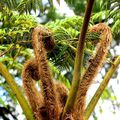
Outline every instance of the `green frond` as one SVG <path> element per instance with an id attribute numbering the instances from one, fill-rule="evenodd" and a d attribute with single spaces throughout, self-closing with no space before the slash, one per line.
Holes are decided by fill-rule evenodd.
<path id="1" fill-rule="evenodd" d="M 48 0 L 51 6 L 53 7 L 53 0 Z"/>
<path id="2" fill-rule="evenodd" d="M 12 10 L 16 10 L 14 9 L 16 8 L 18 4 L 18 0 L 1 0 L 0 3 L 2 5 L 5 7 L 5 6 L 10 9 Z"/>
<path id="3" fill-rule="evenodd" d="M 4 103 L 6 102 L 1 99 L 3 98 L 0 98 L 0 103 L 3 107 L 7 108 L 7 105 Z"/>
<path id="4" fill-rule="evenodd" d="M 114 22 L 115 24 L 116 20 L 120 19 L 120 4 L 119 0 L 115 0 L 105 1 L 102 0 L 101 6 L 102 4 L 101 9 L 103 5 L 104 10 L 103 8 L 102 10 L 98 12 L 93 14 L 92 19 L 94 23 L 96 22 L 99 23 L 97 22 L 102 22 L 102 20 L 108 21 L 110 18 L 113 18 L 114 20 L 113 24 Z M 105 2 L 104 4 L 102 3 Z"/>
<path id="5" fill-rule="evenodd" d="M 101 22 L 107 18 L 108 18 L 109 12 L 109 10 L 105 11 L 101 11 L 92 15 L 92 19 L 91 17 L 93 23 L 97 23 Z"/>
<path id="6" fill-rule="evenodd" d="M 120 19 L 118 19 L 115 23 L 112 28 L 113 37 L 117 40 L 120 40 Z"/>
<path id="7" fill-rule="evenodd" d="M 6 90 L 7 93 L 8 93 L 11 99 L 14 101 L 15 104 L 17 104 L 17 101 L 12 90 L 10 89 L 10 86 L 7 83 L 4 82 L 3 83 L 0 83 L 0 86 L 3 87 L 5 91 Z M 4 102 L 3 105 L 6 106 Z M 1 99 L 2 100 L 2 99 Z M 2 101 L 1 102 L 2 102 Z"/>
<path id="8" fill-rule="evenodd" d="M 63 75 L 62 74 L 60 70 L 59 72 L 59 68 L 58 70 L 50 61 L 49 63 L 50 69 L 52 73 L 52 75 L 54 79 L 59 81 L 65 84 L 67 87 L 68 88 L 70 89 L 70 81 Z"/>
<path id="9" fill-rule="evenodd" d="M 43 0 L 21 0 L 21 1 L 17 7 L 17 10 L 21 13 L 25 13 L 23 12 L 30 13 L 32 9 L 33 10 L 36 12 L 36 10 L 41 10 L 39 11 L 43 13 L 44 11 L 44 7 Z M 53 0 L 49 0 L 49 3 L 52 8 L 53 8 Z"/>
<path id="10" fill-rule="evenodd" d="M 71 65 L 73 67 L 75 53 L 70 49 L 68 45 L 64 43 L 60 43 L 59 45 L 58 43 L 50 53 L 48 53 L 48 56 L 50 59 L 54 64 L 56 66 L 61 70 L 62 68 L 62 70 L 66 69 L 69 70 Z"/>
<path id="11" fill-rule="evenodd" d="M 65 28 L 65 29 L 72 28 L 78 31 L 80 30 L 83 22 L 83 17 L 78 16 L 74 16 L 72 17 L 68 17 L 64 19 L 58 20 L 57 20 L 54 22 L 48 22 L 46 25 L 47 27 L 52 29 L 53 28 L 54 29 L 58 26 Z"/>
<path id="12" fill-rule="evenodd" d="M 36 12 L 36 10 L 40 10 L 42 13 L 43 9 L 43 5 L 42 0 L 21 0 L 21 1 L 17 7 L 17 10 L 21 13 L 25 13 L 23 12 L 30 13 L 32 9 Z"/>
<path id="13" fill-rule="evenodd" d="M 73 67 L 75 54 L 76 51 L 75 51 L 78 40 L 80 34 L 79 30 L 80 31 L 83 20 L 83 18 L 78 16 L 74 16 L 74 17 L 62 19 L 61 21 L 59 20 L 58 20 L 54 22 L 50 22 L 45 25 L 45 27 L 49 28 L 51 30 L 51 34 L 47 37 L 52 37 L 55 43 L 55 45 L 52 51 L 48 52 L 48 57 L 54 64 L 56 66 L 60 69 L 64 70 L 65 69 L 70 69 L 70 67 Z M 0 32 L 0 43 L 3 44 L 7 44 L 12 43 L 31 48 L 31 31 L 34 26 L 43 26 L 39 24 L 38 24 L 34 18 L 32 16 L 28 15 L 24 15 L 13 14 L 16 15 L 9 18 L 9 19 L 13 22 L 9 23 L 9 29 L 8 27 L 4 25 L 4 27 Z M 99 39 L 100 33 L 91 33 L 88 31 L 86 38 L 86 44 L 90 43 L 92 45 L 94 42 L 95 41 Z M 92 54 L 87 51 L 87 55 L 85 51 L 86 56 L 85 59 L 88 58 Z M 89 46 L 90 45 L 87 45 L 87 49 L 90 49 Z M 88 26 L 91 27 L 91 24 Z"/>

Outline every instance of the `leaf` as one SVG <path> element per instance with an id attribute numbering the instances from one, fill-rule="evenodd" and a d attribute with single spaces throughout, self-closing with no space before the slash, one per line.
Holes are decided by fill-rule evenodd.
<path id="1" fill-rule="evenodd" d="M 52 8 L 53 6 L 53 0 L 48 0 L 51 6 Z"/>
<path id="2" fill-rule="evenodd" d="M 10 97 L 14 102 L 16 104 L 17 104 L 17 100 L 16 100 L 15 96 L 11 90 L 8 84 L 4 83 L 1 83 L 0 86 L 2 86 L 6 91 L 6 93 L 7 91 Z"/>
<path id="3" fill-rule="evenodd" d="M 60 0 L 57 0 L 57 1 L 60 6 Z"/>
<path id="4" fill-rule="evenodd" d="M 120 20 L 118 19 L 113 26 L 112 29 L 113 36 L 116 40 L 120 41 Z"/>
<path id="5" fill-rule="evenodd" d="M 32 0 L 31 4 L 32 2 L 32 7 L 35 12 L 36 12 L 37 8 L 36 6 L 37 2 L 36 0 Z M 39 1 L 40 0 L 38 0 L 38 1 Z"/>
<path id="6" fill-rule="evenodd" d="M 41 13 L 42 11 L 42 14 L 44 10 L 43 9 L 43 5 L 42 0 L 38 0 L 38 2 L 37 2 Z"/>
<path id="7" fill-rule="evenodd" d="M 7 106 L 4 101 L 3 101 L 1 97 L 0 98 L 0 104 L 2 104 L 6 109 L 7 107 Z"/>
<path id="8" fill-rule="evenodd" d="M 70 90 L 70 83 L 68 79 L 63 75 L 61 73 L 59 70 L 60 69 L 58 69 L 50 62 L 49 61 L 49 65 L 51 69 L 52 73 L 52 75 L 56 80 L 60 81 L 66 85 L 68 89 L 69 88 Z"/>

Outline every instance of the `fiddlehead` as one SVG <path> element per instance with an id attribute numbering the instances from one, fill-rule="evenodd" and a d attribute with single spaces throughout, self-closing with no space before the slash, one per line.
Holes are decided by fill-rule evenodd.
<path id="1" fill-rule="evenodd" d="M 51 76 L 48 66 L 48 63 L 46 59 L 46 53 L 43 42 L 43 35 L 47 33 L 44 33 L 44 28 L 38 28 L 38 27 L 33 30 L 32 38 L 33 40 L 33 46 L 35 54 L 35 60 L 28 61 L 25 66 L 23 72 L 23 82 L 25 89 L 27 95 L 34 114 L 36 120 L 59 120 L 60 114 L 66 102 L 67 97 L 68 93 L 67 89 L 63 87 L 58 84 L 54 85 Z M 92 82 L 99 68 L 102 64 L 107 54 L 108 48 L 112 38 L 110 29 L 105 25 L 105 24 L 101 23 L 92 27 L 91 32 L 101 32 L 101 36 L 100 37 L 101 39 L 99 45 L 98 45 L 96 54 L 90 64 L 88 68 L 82 78 L 82 79 L 77 96 L 77 100 L 75 106 L 72 119 L 77 120 L 81 120 L 85 119 L 83 118 L 85 103 L 86 94 L 88 90 L 88 89 Z M 41 79 L 41 83 L 42 91 L 40 94 L 36 89 L 33 80 L 38 80 L 36 79 Z M 44 118 L 44 115 L 47 115 L 47 118 Z"/>
<path id="2" fill-rule="evenodd" d="M 46 50 L 51 50 L 51 49 L 54 45 L 54 43 L 50 41 L 47 41 L 47 44 L 43 43 L 42 34 L 43 36 L 44 32 L 43 29 L 39 28 L 35 28 L 32 35 L 33 39 L 33 45 L 35 53 L 35 59 L 29 60 L 28 60 L 24 66 L 22 73 L 23 83 L 26 95 L 27 95 L 28 99 L 34 114 L 35 120 L 58 120 L 60 116 L 60 113 L 61 113 L 64 106 L 65 105 L 68 94 L 68 90 L 67 89 L 63 84 L 57 83 L 54 86 L 54 84 L 51 77 L 48 65 L 46 58 L 46 53 L 45 49 L 46 48 L 48 49 Z M 41 79 L 41 87 L 42 89 L 39 93 L 37 90 L 35 85 L 35 81 Z M 50 43 L 50 46 L 46 46 L 49 45 Z M 44 44 L 45 46 L 45 48 L 44 49 Z M 49 36 L 48 38 L 50 39 Z M 60 107 L 60 111 L 59 110 Z"/>
<path id="3" fill-rule="evenodd" d="M 46 109 L 46 111 L 49 117 L 49 120 L 58 120 L 59 118 L 59 108 L 57 98 L 57 96 L 55 92 L 55 86 L 52 80 L 52 79 L 48 65 L 48 63 L 46 57 L 46 53 L 43 42 L 43 36 L 45 33 L 45 29 L 41 27 L 40 29 L 40 27 L 36 27 L 33 31 L 32 35 L 32 39 L 34 51 L 36 60 L 38 67 L 38 72 L 41 80 L 42 94 L 43 92 L 44 101 Z"/>
<path id="4" fill-rule="evenodd" d="M 75 120 L 82 120 L 84 119 L 83 115 L 84 117 L 85 102 L 86 94 L 89 88 L 89 87 L 94 79 L 94 78 L 98 72 L 98 71 L 100 67 L 104 61 L 108 52 L 108 50 L 110 43 L 112 39 L 112 36 L 111 31 L 109 27 L 103 23 L 99 23 L 101 24 L 98 24 L 92 27 L 91 32 L 101 32 L 100 38 L 100 42 L 97 48 L 97 51 L 88 68 L 84 74 L 82 78 L 81 85 L 80 83 L 79 89 L 77 95 L 77 99 L 75 107 L 74 116 L 75 116 Z"/>
<path id="5" fill-rule="evenodd" d="M 35 60 L 33 59 L 28 61 L 27 61 L 24 66 L 22 73 L 22 77 L 23 81 L 24 89 L 28 99 L 34 115 L 35 119 L 36 120 L 41 120 L 41 116 L 39 112 L 40 107 L 42 107 L 43 103 L 43 98 L 41 94 L 40 95 L 36 88 L 35 83 L 34 79 L 35 80 L 39 80 L 38 72 L 38 68 Z"/>

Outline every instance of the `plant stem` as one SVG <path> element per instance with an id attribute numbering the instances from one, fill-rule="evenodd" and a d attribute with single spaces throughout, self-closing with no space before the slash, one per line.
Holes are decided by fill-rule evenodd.
<path id="1" fill-rule="evenodd" d="M 73 46 L 70 44 L 67 45 L 76 53 L 77 49 Z"/>
<path id="2" fill-rule="evenodd" d="M 88 119 L 93 111 L 99 99 L 103 92 L 110 80 L 110 79 L 114 73 L 120 63 L 120 56 L 117 56 L 117 58 L 115 60 L 106 74 L 104 78 L 96 92 L 88 105 L 85 111 L 85 116 L 86 120 L 88 120 Z"/>
<path id="3" fill-rule="evenodd" d="M 28 104 L 28 103 L 22 93 L 19 88 L 15 82 L 13 78 L 9 73 L 6 67 L 0 62 L 0 74 L 5 78 L 11 89 L 18 101 L 21 106 L 21 108 L 22 108 L 25 115 L 27 119 L 28 120 L 34 120 L 32 112 Z"/>
<path id="4" fill-rule="evenodd" d="M 80 36 L 79 37 L 77 48 L 76 56 L 75 59 L 74 70 L 72 86 L 67 100 L 65 107 L 63 111 L 62 117 L 64 120 L 64 116 L 67 114 L 71 114 L 71 113 L 73 109 L 77 94 L 77 93 L 79 86 L 81 77 L 82 69 L 83 60 L 84 54 L 83 55 L 84 50 L 85 38 L 88 27 L 89 22 L 91 14 L 92 8 L 93 8 L 94 0 L 89 0 L 87 6 L 85 13 L 85 15 L 83 24 Z"/>

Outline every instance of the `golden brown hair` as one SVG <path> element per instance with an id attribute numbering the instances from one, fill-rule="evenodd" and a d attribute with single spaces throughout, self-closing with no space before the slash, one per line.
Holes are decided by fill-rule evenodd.
<path id="1" fill-rule="evenodd" d="M 101 32 L 100 38 L 100 42 L 98 46 L 97 45 L 97 50 L 95 55 L 86 71 L 85 72 L 82 78 L 81 85 L 80 83 L 79 89 L 77 95 L 77 99 L 75 107 L 74 115 L 76 119 L 74 120 L 84 120 L 83 116 L 84 116 L 85 105 L 86 101 L 86 94 L 89 88 L 89 87 L 94 79 L 96 75 L 97 74 L 99 69 L 103 63 L 105 59 L 108 52 L 108 49 L 110 45 L 112 38 L 112 36 L 111 31 L 109 27 L 103 23 L 99 23 L 99 24 L 93 26 L 90 31 L 93 32 Z"/>
<path id="2" fill-rule="evenodd" d="M 35 54 L 35 59 L 28 60 L 25 64 L 23 69 L 22 76 L 24 88 L 31 107 L 32 108 L 35 119 L 36 120 L 59 120 L 60 115 L 65 104 L 67 98 L 68 92 L 67 88 L 62 84 L 58 83 L 54 84 L 51 76 L 49 68 L 47 59 L 46 58 L 46 51 L 44 45 L 43 37 L 44 33 L 46 36 L 46 29 L 38 27 L 37 27 L 33 30 L 32 37 L 32 41 Z M 41 90 L 39 93 L 38 90 L 36 89 L 35 82 L 36 80 L 40 80 L 41 86 Z M 53 42 L 49 42 L 52 43 L 51 47 L 53 44 Z"/>
<path id="3" fill-rule="evenodd" d="M 46 47 L 50 45 L 46 45 L 45 44 L 43 38 L 44 35 L 48 35 L 49 31 L 45 29 L 42 27 L 37 27 L 33 30 L 32 37 L 32 42 L 35 55 L 35 59 L 30 60 L 25 63 L 22 74 L 24 88 L 31 107 L 32 108 L 35 119 L 36 120 L 61 120 L 61 115 L 63 111 L 64 106 L 65 106 L 69 91 L 67 89 L 63 84 L 58 83 L 54 83 L 52 79 L 46 56 Z M 90 63 L 89 67 L 86 70 L 82 77 L 81 83 L 78 90 L 76 102 L 74 108 L 73 114 L 71 116 L 67 115 L 69 116 L 64 120 L 84 120 L 84 113 L 85 109 L 86 95 L 89 88 L 100 67 L 103 63 L 106 57 L 110 43 L 112 39 L 111 31 L 109 27 L 103 23 L 101 23 L 96 25 L 91 28 L 90 32 L 101 32 L 100 39 L 100 41 L 97 46 L 97 50 L 95 55 Z M 35 81 L 40 80 L 41 88 L 40 92 L 38 92 L 37 88 L 36 90 Z M 48 37 L 51 46 L 48 50 L 52 49 L 54 45 L 54 43 L 50 37 Z"/>

